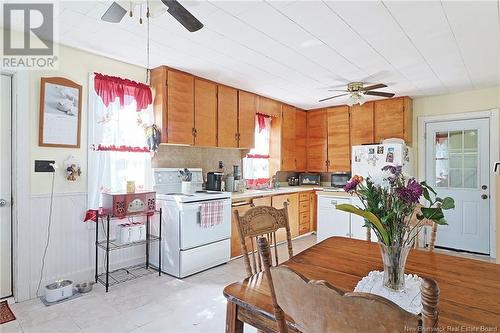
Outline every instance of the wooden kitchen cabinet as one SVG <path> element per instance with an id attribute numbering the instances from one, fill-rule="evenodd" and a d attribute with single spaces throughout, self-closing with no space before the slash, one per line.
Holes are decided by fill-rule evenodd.
<path id="1" fill-rule="evenodd" d="M 234 148 L 238 148 L 238 93 L 237 89 L 222 85 L 218 85 L 218 137 L 218 147 Z"/>
<path id="2" fill-rule="evenodd" d="M 296 167 L 296 111 L 295 107 L 288 105 L 283 105 L 282 108 L 281 131 L 281 171 L 295 171 Z"/>
<path id="3" fill-rule="evenodd" d="M 392 138 L 397 138 L 404 139 L 407 144 L 411 144 L 412 138 L 412 100 L 408 96 L 388 99 L 380 100 L 374 102 L 374 141 L 377 143 L 385 139 Z"/>
<path id="4" fill-rule="evenodd" d="M 326 109 L 315 110 L 307 112 L 307 170 L 311 172 L 327 172 L 327 115 Z"/>
<path id="5" fill-rule="evenodd" d="M 217 85 L 214 83 L 209 81 L 196 78 L 194 82 L 194 100 L 195 120 L 194 118 L 195 129 L 194 136 L 195 134 L 194 143 L 196 146 L 209 147 L 217 147 Z"/>
<path id="6" fill-rule="evenodd" d="M 288 214 L 291 236 L 293 239 L 299 235 L 299 196 L 297 192 L 292 194 L 277 195 L 272 197 L 272 207 L 279 209 L 284 208 L 284 202 L 288 202 Z M 283 228 L 276 233 L 276 237 L 278 242 L 286 241 L 286 233 Z"/>
<path id="7" fill-rule="evenodd" d="M 155 116 L 155 120 L 161 132 L 161 142 L 173 144 L 194 144 L 194 78 L 192 75 L 178 71 L 162 66 L 151 71 L 151 85 L 155 92 L 155 97 L 153 105 Z"/>
<path id="8" fill-rule="evenodd" d="M 238 91 L 238 144 L 239 148 L 244 148 L 249 149 L 254 148 L 255 144 L 255 118 L 258 108 L 258 103 L 259 97 L 256 95 L 248 92 L 242 91 Z"/>
<path id="9" fill-rule="evenodd" d="M 351 149 L 349 135 L 350 130 L 349 127 L 350 124 L 349 119 L 349 106 L 341 106 L 337 107 L 332 107 L 327 109 L 328 139 L 328 146 L 327 150 L 328 162 L 328 172 L 335 172 L 350 171 L 351 167 L 350 156 L 350 151 Z"/>
<path id="10" fill-rule="evenodd" d="M 311 231 L 311 209 L 310 194 L 314 192 L 300 192 L 299 195 L 299 235 L 302 235 Z"/>
<path id="11" fill-rule="evenodd" d="M 350 144 L 351 146 L 375 143 L 374 136 L 374 102 L 368 102 L 361 105 L 353 105 L 350 109 Z"/>
<path id="12" fill-rule="evenodd" d="M 264 114 L 274 117 L 278 118 L 281 117 L 281 103 L 279 102 L 265 97 L 259 96 L 259 103 L 258 112 Z"/>
<path id="13" fill-rule="evenodd" d="M 300 172 L 305 172 L 307 169 L 307 113 L 302 110 L 296 109 L 295 116 L 295 154 L 296 158 L 295 165 L 295 171 Z"/>

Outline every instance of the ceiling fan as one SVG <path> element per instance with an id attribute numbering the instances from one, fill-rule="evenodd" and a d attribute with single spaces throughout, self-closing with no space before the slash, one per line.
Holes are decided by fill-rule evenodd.
<path id="1" fill-rule="evenodd" d="M 365 87 L 364 86 L 363 82 L 352 82 L 347 84 L 347 90 L 328 90 L 331 91 L 339 91 L 344 93 L 330 97 L 319 100 L 321 102 L 332 99 L 344 96 L 350 95 L 348 99 L 347 104 L 350 106 L 357 104 L 362 105 L 365 101 L 363 97 L 365 95 L 387 97 L 389 98 L 394 96 L 394 93 L 381 92 L 377 91 L 372 91 L 374 90 L 387 87 L 387 85 L 381 83 L 372 85 Z"/>
<path id="2" fill-rule="evenodd" d="M 139 6 L 139 12 L 140 22 L 142 25 L 142 8 L 144 4 L 146 7 L 146 18 L 158 16 L 166 11 L 171 15 L 189 31 L 193 32 L 197 31 L 204 26 L 201 22 L 176 0 L 161 0 L 161 2 L 141 0 L 135 0 L 133 1 L 114 1 L 102 16 L 101 20 L 112 23 L 119 23 L 127 13 L 127 11 L 132 18 L 135 7 Z"/>

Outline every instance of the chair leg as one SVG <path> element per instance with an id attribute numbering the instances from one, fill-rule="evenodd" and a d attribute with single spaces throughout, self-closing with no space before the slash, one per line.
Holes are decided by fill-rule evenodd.
<path id="1" fill-rule="evenodd" d="M 243 326 L 244 328 L 243 322 L 238 319 L 238 312 L 237 305 L 234 303 L 230 301 L 227 302 L 226 323 L 226 328 L 225 332 L 228 333 L 243 333 Z"/>

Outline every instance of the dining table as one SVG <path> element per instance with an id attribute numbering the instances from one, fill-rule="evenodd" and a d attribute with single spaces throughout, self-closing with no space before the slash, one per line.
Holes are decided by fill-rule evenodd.
<path id="1" fill-rule="evenodd" d="M 425 249 L 412 249 L 406 262 L 405 273 L 434 279 L 438 284 L 440 291 L 438 308 L 439 315 L 437 332 L 500 332 L 500 264 L 432 251 Z M 279 265 L 285 265 L 310 280 L 324 280 L 345 292 L 352 292 L 360 280 L 374 270 L 383 271 L 383 266 L 379 246 L 376 242 L 365 241 L 342 237 L 331 237 L 320 242 L 301 252 Z M 226 323 L 226 333 L 243 333 L 244 322 L 264 332 L 278 332 L 274 315 L 271 296 L 265 276 L 262 272 L 238 282 L 226 286 L 223 293 L 227 300 Z M 289 332 L 298 332 L 294 327 L 292 318 L 286 316 Z"/>

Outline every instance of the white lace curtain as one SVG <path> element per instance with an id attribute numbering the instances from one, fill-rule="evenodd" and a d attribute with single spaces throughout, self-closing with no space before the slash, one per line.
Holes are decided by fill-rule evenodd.
<path id="1" fill-rule="evenodd" d="M 146 148 L 147 144 L 144 126 L 151 125 L 154 120 L 151 104 L 147 109 L 137 112 L 135 101 L 132 96 L 124 96 L 128 100 L 122 108 L 118 99 L 111 103 L 106 107 L 101 98 L 94 90 L 93 74 L 90 79 L 89 89 L 88 138 L 89 147 L 88 152 L 88 209 L 98 209 L 101 205 L 101 192 L 121 192 L 126 190 L 126 181 L 135 181 L 137 190 L 150 189 L 152 185 L 151 164 L 151 157 Z"/>

